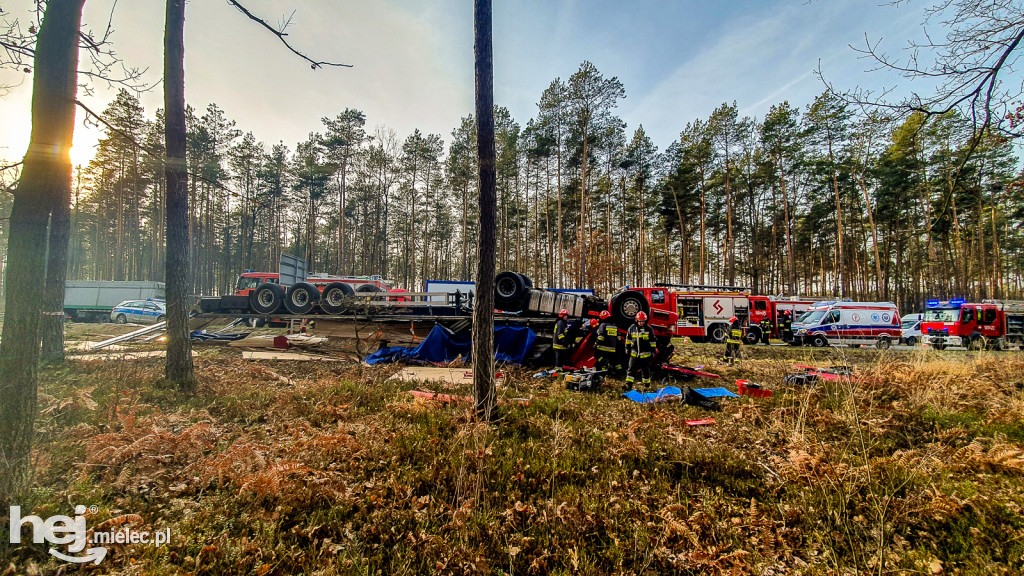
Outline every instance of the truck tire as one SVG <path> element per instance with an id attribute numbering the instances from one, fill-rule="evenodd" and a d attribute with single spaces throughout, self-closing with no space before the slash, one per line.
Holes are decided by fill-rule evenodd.
<path id="1" fill-rule="evenodd" d="M 527 288 L 532 288 L 535 286 L 534 285 L 531 278 L 530 278 L 524 274 L 519 274 L 522 278 Z"/>
<path id="2" fill-rule="evenodd" d="M 931 346 L 936 350 L 941 351 L 945 349 L 947 345 L 943 344 L 932 344 Z"/>
<path id="3" fill-rule="evenodd" d="M 526 277 L 514 272 L 509 271 L 505 271 L 496 275 L 495 280 L 495 304 L 496 308 L 509 312 L 518 312 L 523 310 L 530 289 L 528 285 Z"/>
<path id="4" fill-rule="evenodd" d="M 354 290 L 347 284 L 340 282 L 335 282 L 326 286 L 321 294 L 320 301 L 320 305 L 326 314 L 341 314 L 345 312 L 351 304 L 351 298 L 354 294 Z"/>
<path id="5" fill-rule="evenodd" d="M 263 314 L 271 314 L 276 312 L 281 306 L 284 300 L 285 294 L 283 289 L 280 285 L 273 283 L 263 283 L 250 292 L 249 299 L 250 308 L 254 313 Z"/>
<path id="6" fill-rule="evenodd" d="M 707 337 L 707 341 L 716 344 L 724 343 L 729 331 L 728 325 L 721 323 L 716 323 L 708 326 Z"/>
<path id="7" fill-rule="evenodd" d="M 649 303 L 641 291 L 625 290 L 612 297 L 610 304 L 610 309 L 612 317 L 619 328 L 628 329 L 634 322 L 636 314 L 642 311 L 650 317 L 650 308 Z"/>
<path id="8" fill-rule="evenodd" d="M 362 284 L 354 290 L 355 294 L 366 295 L 384 292 L 381 288 L 373 284 Z M 382 295 L 378 297 L 375 297 L 363 299 L 364 303 L 372 300 L 375 301 L 381 301 L 385 299 Z"/>
<path id="9" fill-rule="evenodd" d="M 820 348 L 829 346 L 826 336 L 819 334 L 815 334 L 817 335 L 812 336 L 810 342 L 813 347 L 817 347 Z"/>
<path id="10" fill-rule="evenodd" d="M 289 287 L 285 295 L 284 304 L 289 313 L 297 315 L 309 314 L 320 298 L 320 291 L 310 283 L 300 282 Z"/>
<path id="11" fill-rule="evenodd" d="M 748 326 L 744 334 L 743 339 L 744 344 L 749 345 L 755 345 L 761 340 L 762 332 L 759 326 Z"/>
<path id="12" fill-rule="evenodd" d="M 885 335 L 881 335 L 876 342 L 876 348 L 882 350 L 891 348 L 892 343 L 891 338 Z"/>
<path id="13" fill-rule="evenodd" d="M 968 350 L 975 351 L 979 351 L 985 349 L 987 344 L 984 336 L 976 335 L 971 337 L 966 346 Z"/>

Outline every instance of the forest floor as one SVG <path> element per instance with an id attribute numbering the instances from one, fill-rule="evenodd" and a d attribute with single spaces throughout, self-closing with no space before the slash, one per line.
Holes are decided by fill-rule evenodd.
<path id="1" fill-rule="evenodd" d="M 512 370 L 499 392 L 502 399 L 528 398 L 530 403 L 503 402 L 490 426 L 473 420 L 468 405 L 414 399 L 409 389 L 469 395 L 469 390 L 429 383 L 388 380 L 398 366 L 368 367 L 351 362 L 243 362 L 234 348 L 197 348 L 198 391 L 190 397 L 164 387 L 162 359 L 71 361 L 42 370 L 33 490 L 22 500 L 23 515 L 69 514 L 73 505 L 96 506 L 86 519 L 91 529 L 171 530 L 168 545 L 112 545 L 101 565 L 78 568 L 47 555 L 48 546 L 30 543 L 0 548 L 0 574 L 51 574 L 77 570 L 107 574 L 690 574 L 1011 574 L 1024 572 L 1024 357 L 1020 352 L 954 352 L 753 347 L 737 367 L 717 366 L 722 345 L 679 345 L 676 362 L 721 373 L 723 380 L 700 380 L 694 385 L 729 386 L 741 377 L 774 389 L 773 397 L 728 399 L 717 413 L 673 402 L 642 406 L 623 399 L 614 380 L 597 393 L 570 392 L 555 378 L 533 379 L 530 371 Z M 853 366 L 855 377 L 797 387 L 782 383 L 795 364 Z M 716 424 L 691 428 L 684 421 L 711 416 Z"/>

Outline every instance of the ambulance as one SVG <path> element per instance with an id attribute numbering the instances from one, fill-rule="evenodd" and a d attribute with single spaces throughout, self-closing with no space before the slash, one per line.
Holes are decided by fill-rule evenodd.
<path id="1" fill-rule="evenodd" d="M 805 344 L 817 347 L 833 346 L 841 344 L 857 347 L 864 345 L 874 345 L 880 349 L 888 348 L 894 343 L 899 342 L 901 335 L 901 321 L 896 305 L 890 302 L 825 301 L 816 303 L 807 309 L 793 324 L 795 345 Z"/>

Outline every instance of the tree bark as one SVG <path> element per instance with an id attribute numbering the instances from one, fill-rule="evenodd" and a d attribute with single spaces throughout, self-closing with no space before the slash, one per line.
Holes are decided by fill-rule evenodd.
<path id="1" fill-rule="evenodd" d="M 493 327 L 495 260 L 496 178 L 493 103 L 493 68 L 491 30 L 491 0 L 475 0 L 475 66 L 478 164 L 479 176 L 479 229 L 476 286 L 477 290 L 474 311 L 473 334 L 473 377 L 474 401 L 478 417 L 489 419 L 495 402 L 493 380 Z"/>
<path id="2" fill-rule="evenodd" d="M 73 139 L 78 57 L 78 37 L 84 0 L 51 0 L 47 3 L 36 46 L 32 103 L 32 133 L 10 217 L 5 285 L 5 315 L 0 343 L 0 449 L 0 506 L 4 506 L 27 486 L 30 472 L 29 461 L 37 403 L 37 376 L 40 347 L 39 329 L 43 303 L 44 276 L 39 272 L 45 269 L 48 216 L 56 198 L 70 199 L 72 169 L 69 154 Z"/>
<path id="3" fill-rule="evenodd" d="M 58 363 L 64 361 L 64 313 L 63 309 L 70 233 L 70 180 L 67 195 L 60 193 L 56 194 L 51 209 L 49 233 L 47 247 L 46 277 L 43 295 L 44 303 L 44 311 L 41 319 L 42 345 L 42 361 L 46 363 Z"/>
<path id="4" fill-rule="evenodd" d="M 196 390 L 188 328 L 188 292 L 190 284 L 190 255 L 188 201 L 188 179 L 186 163 L 186 140 L 184 78 L 184 40 L 185 0 L 167 0 L 165 35 L 164 71 L 165 137 L 167 159 L 165 172 L 167 183 L 167 236 L 165 282 L 167 309 L 167 331 L 168 345 L 165 369 L 166 379 L 187 393 Z"/>

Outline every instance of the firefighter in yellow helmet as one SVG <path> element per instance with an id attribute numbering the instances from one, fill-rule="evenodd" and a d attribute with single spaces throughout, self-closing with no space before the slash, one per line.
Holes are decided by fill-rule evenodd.
<path id="1" fill-rule="evenodd" d="M 735 315 L 729 318 L 730 323 L 726 339 L 726 345 L 725 354 L 722 361 L 733 365 L 738 359 L 740 352 L 740 347 L 742 342 L 743 332 L 739 319 Z"/>
<path id="2" fill-rule="evenodd" d="M 650 367 L 655 351 L 655 335 L 652 328 L 647 324 L 647 314 L 642 311 L 636 314 L 634 323 L 628 330 L 626 335 L 625 348 L 629 356 L 629 360 L 625 385 L 626 389 L 633 389 L 637 374 L 641 375 L 643 387 L 649 387 L 651 383 L 651 374 Z"/>

